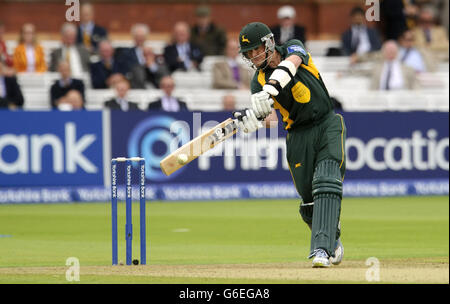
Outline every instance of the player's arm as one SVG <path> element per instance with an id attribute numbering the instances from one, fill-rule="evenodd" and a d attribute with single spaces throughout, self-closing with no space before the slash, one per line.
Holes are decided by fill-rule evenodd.
<path id="1" fill-rule="evenodd" d="M 300 40 L 290 40 L 286 45 L 287 54 L 285 59 L 280 62 L 270 76 L 266 84 L 262 87 L 262 91 L 252 95 L 252 107 L 257 117 L 267 117 L 271 112 L 271 106 L 273 102 L 272 97 L 276 96 L 293 80 L 294 76 L 297 72 L 297 69 L 303 64 L 308 65 L 309 59 L 309 54 L 305 51 L 304 46 Z"/>
<path id="2" fill-rule="evenodd" d="M 276 96 L 286 87 L 288 83 L 292 81 L 296 72 L 302 61 L 301 57 L 294 54 L 292 54 L 282 61 L 279 64 L 272 73 L 267 83 L 263 86 L 261 91 L 251 95 L 252 106 L 253 110 L 258 118 L 265 118 L 271 114 L 273 101 L 271 96 Z"/>
<path id="3" fill-rule="evenodd" d="M 280 62 L 280 63 L 271 75 L 267 83 L 264 85 L 263 90 L 268 93 L 272 96 L 277 96 L 281 91 L 294 77 L 298 68 L 301 64 L 302 60 L 300 56 L 293 54 L 284 60 Z"/>

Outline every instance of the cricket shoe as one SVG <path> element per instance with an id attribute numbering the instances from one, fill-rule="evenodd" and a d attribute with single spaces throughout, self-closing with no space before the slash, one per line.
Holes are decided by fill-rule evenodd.
<path id="1" fill-rule="evenodd" d="M 334 265 L 339 265 L 342 261 L 344 254 L 344 247 L 340 239 L 340 237 L 336 242 L 335 253 L 334 251 L 335 255 L 334 257 L 330 257 L 330 262 Z"/>
<path id="2" fill-rule="evenodd" d="M 328 255 L 325 250 L 318 248 L 320 249 L 316 249 L 314 253 L 314 258 L 312 262 L 313 266 L 313 268 L 319 268 L 330 267 L 330 260 Z"/>

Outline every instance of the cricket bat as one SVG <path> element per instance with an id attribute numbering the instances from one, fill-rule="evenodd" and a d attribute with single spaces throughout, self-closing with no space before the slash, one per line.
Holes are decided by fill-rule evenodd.
<path id="1" fill-rule="evenodd" d="M 160 167 L 163 173 L 168 176 L 197 158 L 204 153 L 213 148 L 220 143 L 233 136 L 238 131 L 238 127 L 232 118 L 228 118 L 228 119 L 220 123 L 211 129 L 203 133 L 165 157 L 160 163 Z"/>

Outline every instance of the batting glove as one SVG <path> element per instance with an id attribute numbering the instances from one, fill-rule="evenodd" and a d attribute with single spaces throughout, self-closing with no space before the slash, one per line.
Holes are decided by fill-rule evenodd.
<path id="1" fill-rule="evenodd" d="M 234 112 L 233 115 L 237 120 L 237 124 L 239 128 L 240 129 L 245 133 L 250 133 L 255 131 L 258 129 L 263 127 L 262 123 L 261 121 L 257 119 L 253 110 L 251 109 L 245 109 L 243 110 Z"/>
<path id="2" fill-rule="evenodd" d="M 251 95 L 251 98 L 252 108 L 257 118 L 263 119 L 267 117 L 272 111 L 272 107 L 273 101 L 270 94 L 263 90 L 257 93 Z"/>

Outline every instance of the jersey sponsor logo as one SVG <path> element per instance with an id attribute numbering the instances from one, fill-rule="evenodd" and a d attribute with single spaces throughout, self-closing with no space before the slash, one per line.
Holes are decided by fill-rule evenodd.
<path id="1" fill-rule="evenodd" d="M 288 54 L 295 52 L 299 52 L 306 56 L 307 54 L 305 50 L 299 45 L 292 45 L 287 48 Z"/>
<path id="2" fill-rule="evenodd" d="M 245 42 L 250 43 L 250 42 L 246 37 L 245 39 L 245 35 L 242 35 L 241 40 L 243 42 Z"/>

